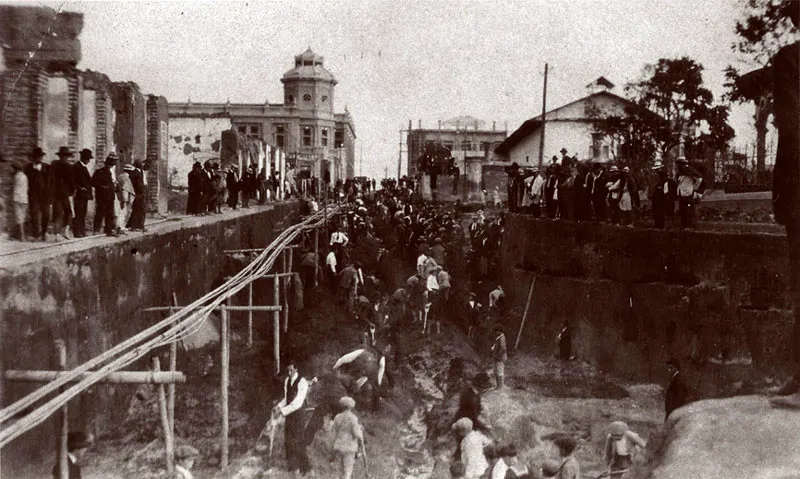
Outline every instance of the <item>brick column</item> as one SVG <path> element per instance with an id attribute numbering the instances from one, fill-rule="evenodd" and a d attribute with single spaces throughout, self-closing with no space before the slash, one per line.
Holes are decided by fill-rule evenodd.
<path id="1" fill-rule="evenodd" d="M 149 167 L 148 174 L 148 208 L 150 212 L 164 215 L 168 215 L 169 183 L 168 144 L 168 102 L 164 96 L 148 95 L 146 104 L 147 110 L 147 159 Z"/>

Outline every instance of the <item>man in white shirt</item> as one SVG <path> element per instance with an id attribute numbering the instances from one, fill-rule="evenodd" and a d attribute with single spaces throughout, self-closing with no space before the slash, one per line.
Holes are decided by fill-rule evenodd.
<path id="1" fill-rule="evenodd" d="M 434 268 L 429 270 L 426 282 L 426 295 L 424 309 L 423 334 L 427 334 L 427 328 L 429 316 L 432 324 L 434 321 L 438 335 L 440 332 L 440 325 L 438 319 L 437 310 L 438 300 L 439 286 L 437 278 L 437 269 Z"/>
<path id="2" fill-rule="evenodd" d="M 292 471 L 298 471 L 304 475 L 310 471 L 310 464 L 306 449 L 305 434 L 304 406 L 309 387 L 308 381 L 300 375 L 296 365 L 290 361 L 287 367 L 287 377 L 284 384 L 284 398 L 276 405 L 276 409 L 285 419 L 285 450 L 287 462 L 287 470 Z"/>
<path id="3" fill-rule="evenodd" d="M 677 191 L 679 211 L 681 222 L 681 228 L 694 228 L 696 204 L 700 202 L 704 190 L 703 179 L 699 172 L 692 168 L 684 158 L 677 161 L 678 170 Z"/>
<path id="4" fill-rule="evenodd" d="M 25 225 L 29 205 L 28 194 L 28 179 L 23 170 L 23 166 L 17 163 L 12 163 L 13 175 L 13 206 L 16 232 L 15 236 L 22 241 L 26 241 Z"/>
<path id="5" fill-rule="evenodd" d="M 330 246 L 338 245 L 339 247 L 343 247 L 348 244 L 349 240 L 346 234 L 342 231 L 342 227 L 340 225 L 331 235 Z"/>
<path id="6" fill-rule="evenodd" d="M 331 248 L 331 249 L 326 258 L 326 265 L 325 270 L 328 281 L 329 286 L 331 290 L 335 291 L 337 286 L 336 284 L 337 270 L 337 260 L 335 252 L 335 248 Z"/>

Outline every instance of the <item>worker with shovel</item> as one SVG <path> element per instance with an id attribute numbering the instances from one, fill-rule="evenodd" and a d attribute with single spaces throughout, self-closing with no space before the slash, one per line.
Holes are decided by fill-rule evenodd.
<path id="1" fill-rule="evenodd" d="M 341 466 L 341 479 L 352 479 L 356 456 L 360 450 L 364 453 L 365 469 L 365 475 L 367 475 L 366 466 L 366 456 L 364 446 L 363 428 L 359 422 L 358 418 L 354 413 L 355 401 L 352 397 L 345 396 L 340 399 L 339 403 L 343 410 L 334 417 L 332 428 L 333 442 L 332 449 Z"/>

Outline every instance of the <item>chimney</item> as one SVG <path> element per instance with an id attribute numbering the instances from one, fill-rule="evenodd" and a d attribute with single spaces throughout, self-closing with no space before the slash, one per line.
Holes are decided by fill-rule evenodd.
<path id="1" fill-rule="evenodd" d="M 492 131 L 495 131 L 496 129 L 496 121 L 493 121 L 492 126 Z"/>
<path id="2" fill-rule="evenodd" d="M 412 120 L 409 120 L 408 127 L 409 131 L 412 130 Z"/>
<path id="3" fill-rule="evenodd" d="M 421 129 L 422 129 L 422 125 L 421 120 L 420 118 L 418 121 L 418 128 Z"/>
<path id="4" fill-rule="evenodd" d="M 441 130 L 442 125 L 442 121 L 440 120 L 438 120 L 438 129 Z"/>

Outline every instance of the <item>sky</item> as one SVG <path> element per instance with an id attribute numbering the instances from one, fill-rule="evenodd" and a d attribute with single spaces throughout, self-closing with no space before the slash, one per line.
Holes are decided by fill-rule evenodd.
<path id="1" fill-rule="evenodd" d="M 524 1 L 308 0 L 304 1 L 170 2 L 113 2 L 91 1 L 37 2 L 57 9 L 84 12 L 81 68 L 101 71 L 116 81 L 135 81 L 145 93 L 161 94 L 171 101 L 222 102 L 280 102 L 283 97 L 280 77 L 293 66 L 294 56 L 310 48 L 325 58 L 325 67 L 337 77 L 335 108 L 339 113 L 347 106 L 354 120 L 357 137 L 357 161 L 363 156 L 362 174 L 378 177 L 396 172 L 401 129 L 421 120 L 423 127 L 435 127 L 438 121 L 462 115 L 475 116 L 510 132 L 541 111 L 544 64 L 549 64 L 547 109 L 584 97 L 586 85 L 603 74 L 617 86 L 614 91 L 622 95 L 624 84 L 639 79 L 644 66 L 661 58 L 692 57 L 705 66 L 704 79 L 718 100 L 724 92 L 722 71 L 729 63 L 748 69 L 730 47 L 736 38 L 733 25 L 743 12 L 741 0 L 530 0 Z M 734 107 L 731 124 L 737 130 L 736 146 L 753 142 L 752 105 Z"/>

